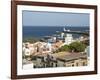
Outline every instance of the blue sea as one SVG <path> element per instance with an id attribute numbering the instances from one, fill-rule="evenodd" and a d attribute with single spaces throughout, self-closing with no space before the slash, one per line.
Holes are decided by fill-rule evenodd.
<path id="1" fill-rule="evenodd" d="M 55 27 L 46 26 L 48 27 L 44 26 L 46 27 L 40 26 L 23 26 L 23 38 L 32 37 L 38 37 L 51 36 L 54 34 L 56 34 L 56 31 L 61 31 L 59 32 L 63 31 L 63 28 L 65 28 L 67 30 L 76 31 L 80 31 L 84 32 L 90 29 L 89 28 L 89 27 L 61 27 L 53 26 Z"/>

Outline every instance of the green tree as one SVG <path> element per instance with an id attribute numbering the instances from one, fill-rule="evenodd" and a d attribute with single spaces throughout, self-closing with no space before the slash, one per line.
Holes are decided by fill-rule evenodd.
<path id="1" fill-rule="evenodd" d="M 76 52 L 83 52 L 85 50 L 86 46 L 86 45 L 81 42 L 74 42 L 69 45 L 70 46 L 70 50 Z"/>
<path id="2" fill-rule="evenodd" d="M 70 49 L 69 45 L 66 45 L 62 46 L 60 49 L 59 47 L 59 52 L 64 51 L 70 51 Z"/>

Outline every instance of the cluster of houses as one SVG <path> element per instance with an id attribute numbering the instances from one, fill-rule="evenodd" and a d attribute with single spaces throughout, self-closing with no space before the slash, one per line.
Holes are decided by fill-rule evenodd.
<path id="1" fill-rule="evenodd" d="M 83 52 L 85 53 L 73 53 L 68 55 L 58 56 L 54 54 L 51 54 L 59 48 L 64 45 L 68 45 L 73 42 L 77 40 L 78 41 L 80 41 L 84 39 L 85 38 L 81 36 L 81 37 L 77 39 L 73 39 L 73 38 L 72 34 L 66 33 L 68 34 L 61 33 L 60 36 L 59 40 L 57 37 L 53 37 L 52 35 L 52 37 L 48 39 L 49 40 L 45 42 L 43 41 L 38 41 L 34 43 L 28 43 L 30 42 L 23 43 L 23 51 L 22 49 L 23 55 L 23 66 L 28 65 L 28 63 L 27 63 L 28 61 L 30 65 L 30 63 L 32 64 L 31 67 L 33 68 L 37 68 L 52 67 L 62 67 L 67 66 L 65 67 L 78 66 L 86 66 L 88 61 L 87 62 L 88 58 L 87 60 L 88 57 L 86 53 L 87 53 L 89 48 L 88 48 Z M 26 62 L 27 64 L 25 64 Z"/>
<path id="2" fill-rule="evenodd" d="M 77 66 L 75 67 L 80 66 L 87 66 L 88 64 L 88 57 L 86 53 L 74 53 L 67 55 L 59 56 L 52 54 L 54 55 L 48 54 L 43 54 L 35 56 L 32 56 L 31 61 L 31 65 L 32 63 L 31 68 L 41 68 L 56 67 L 72 67 Z M 24 66 L 23 69 L 25 66 L 24 64 Z M 29 67 L 26 68 L 28 69 Z M 30 64 L 29 62 L 28 66 L 29 64 Z"/>

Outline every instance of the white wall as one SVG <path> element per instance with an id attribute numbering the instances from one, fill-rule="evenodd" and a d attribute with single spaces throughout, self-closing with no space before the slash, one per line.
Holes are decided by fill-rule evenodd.
<path id="1" fill-rule="evenodd" d="M 11 6 L 10 6 L 10 0 L 0 0 L 0 80 L 10 80 L 10 67 L 11 67 L 10 59 L 11 59 L 11 48 L 10 48 L 11 41 L 10 40 L 12 40 L 10 39 L 11 38 L 11 35 L 10 35 L 11 33 L 10 32 L 11 32 L 11 19 L 10 18 L 12 17 L 10 16 L 11 14 L 10 13 L 11 10 L 10 10 L 11 9 Z M 68 77 L 42 78 L 40 79 L 40 78 L 39 79 L 34 79 L 34 80 L 100 80 L 100 68 L 99 68 L 99 71 L 98 72 L 99 74 L 98 75 L 84 75 L 84 76 L 67 76 Z M 100 2 L 98 2 L 99 0 L 34 0 L 34 1 L 46 1 L 47 2 L 48 1 L 48 2 L 58 2 L 58 3 L 92 4 L 92 5 L 98 5 L 99 8 L 99 11 L 98 11 L 99 13 L 98 14 L 99 14 L 98 18 L 99 17 L 99 20 L 98 21 L 100 21 L 100 4 L 99 4 Z M 100 67 L 100 63 L 98 63 L 98 67 Z M 98 29 L 98 33 L 100 29 L 100 27 L 98 27 L 99 29 Z M 97 55 L 100 57 L 100 54 Z M 97 60 L 100 61 L 100 58 Z M 98 41 L 100 40 L 100 36 Z M 100 24 L 97 25 L 100 26 Z M 97 43 L 100 44 L 100 42 Z M 99 48 L 100 48 L 100 45 L 99 45 Z M 99 52 L 100 52 L 100 49 L 99 49 Z M 31 80 L 33 80 L 32 78 Z M 33 0 L 30 0 L 33 1 Z M 29 80 L 29 79 L 26 79 Z M 28 1 L 28 0 L 27 0 Z"/>

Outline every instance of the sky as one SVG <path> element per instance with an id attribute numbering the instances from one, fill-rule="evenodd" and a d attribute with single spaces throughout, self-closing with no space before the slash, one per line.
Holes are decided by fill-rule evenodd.
<path id="1" fill-rule="evenodd" d="M 85 26 L 89 26 L 89 14 L 87 13 L 75 13 L 61 12 L 45 12 L 41 11 L 43 12 L 39 11 L 38 12 L 34 11 L 23 11 L 22 20 L 23 18 L 23 26 L 52 26 L 50 27 L 55 26 L 59 26 L 57 27 L 62 26 L 80 26 L 84 27 Z"/>

